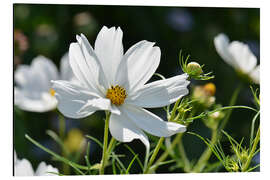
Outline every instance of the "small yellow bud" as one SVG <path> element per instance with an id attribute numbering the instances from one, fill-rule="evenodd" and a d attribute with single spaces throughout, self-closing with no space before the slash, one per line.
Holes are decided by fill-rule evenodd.
<path id="1" fill-rule="evenodd" d="M 201 68 L 200 64 L 199 64 L 196 62 L 190 62 L 187 66 L 187 74 L 191 75 L 192 76 L 198 76 L 202 74 L 203 72 L 202 68 Z"/>
<path id="2" fill-rule="evenodd" d="M 212 96 L 214 96 L 216 91 L 216 87 L 215 84 L 211 83 L 208 83 L 204 85 L 203 88 L 205 91 L 207 93 Z"/>
<path id="3" fill-rule="evenodd" d="M 68 132 L 67 137 L 64 142 L 65 145 L 69 152 L 74 152 L 78 151 L 81 147 L 85 145 L 86 141 L 85 140 L 82 132 L 78 129 L 74 128 L 75 129 L 72 129 Z"/>

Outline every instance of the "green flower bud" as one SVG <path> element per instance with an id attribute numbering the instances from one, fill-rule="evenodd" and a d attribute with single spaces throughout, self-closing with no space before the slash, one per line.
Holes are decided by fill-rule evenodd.
<path id="1" fill-rule="evenodd" d="M 190 62 L 187 66 L 186 71 L 187 69 L 187 74 L 189 74 L 191 76 L 198 76 L 202 74 L 203 72 L 202 67 L 196 62 Z"/>
<path id="2" fill-rule="evenodd" d="M 236 161 L 231 158 L 228 158 L 226 161 L 226 169 L 231 172 L 238 172 L 239 170 L 239 166 L 237 162 L 234 162 Z"/>
<path id="3" fill-rule="evenodd" d="M 244 149 L 241 153 L 240 155 L 240 159 L 242 163 L 242 164 L 246 163 L 246 162 L 248 158 L 248 154 L 247 150 Z"/>

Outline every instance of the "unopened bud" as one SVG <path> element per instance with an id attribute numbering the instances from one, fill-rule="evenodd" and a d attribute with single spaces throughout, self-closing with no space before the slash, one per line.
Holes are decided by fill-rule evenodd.
<path id="1" fill-rule="evenodd" d="M 208 83 L 204 85 L 203 88 L 205 91 L 207 93 L 212 96 L 214 96 L 216 91 L 216 86 L 212 83 Z"/>
<path id="2" fill-rule="evenodd" d="M 188 74 L 192 76 L 198 76 L 202 74 L 203 72 L 202 67 L 196 62 L 190 62 L 187 66 L 187 74 Z"/>

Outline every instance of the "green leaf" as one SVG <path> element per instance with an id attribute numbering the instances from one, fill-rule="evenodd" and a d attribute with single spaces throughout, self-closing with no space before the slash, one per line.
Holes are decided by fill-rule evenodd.
<path id="1" fill-rule="evenodd" d="M 35 145 L 51 155 L 58 160 L 69 165 L 75 169 L 75 170 L 81 174 L 85 174 L 83 173 L 78 169 L 88 170 L 88 167 L 86 166 L 80 165 L 65 158 L 55 153 L 49 149 L 45 147 L 36 141 L 26 134 L 25 133 L 25 138 L 27 139 Z M 93 166 L 92 165 L 91 169 L 96 169 L 98 168 L 98 164 L 97 164 Z"/>
<path id="2" fill-rule="evenodd" d="M 86 137 L 94 141 L 95 142 L 103 149 L 103 145 L 99 140 L 92 136 L 88 135 L 86 135 Z"/>
<path id="3" fill-rule="evenodd" d="M 137 154 L 136 154 L 131 161 L 126 171 L 126 174 L 129 174 L 129 171 L 131 167 L 133 164 L 133 163 L 137 157 L 139 155 Z"/>
<path id="4" fill-rule="evenodd" d="M 123 145 L 135 156 L 138 163 L 142 170 L 143 170 L 143 165 L 139 158 L 137 157 L 139 156 L 136 156 L 135 152 L 126 144 Z"/>

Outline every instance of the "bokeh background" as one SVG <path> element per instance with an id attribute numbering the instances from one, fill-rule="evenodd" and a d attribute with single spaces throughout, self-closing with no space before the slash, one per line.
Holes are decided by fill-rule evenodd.
<path id="1" fill-rule="evenodd" d="M 88 5 L 45 5 L 23 4 L 14 4 L 14 71 L 19 64 L 30 64 L 33 58 L 41 54 L 51 59 L 59 67 L 60 58 L 68 51 L 70 43 L 76 41 L 75 36 L 80 33 L 86 34 L 89 42 L 93 45 L 98 32 L 105 25 L 109 27 L 114 26 L 120 26 L 124 33 L 123 42 L 125 51 L 131 46 L 141 40 L 154 41 L 161 49 L 161 62 L 157 72 L 167 77 L 173 76 L 182 73 L 178 61 L 180 49 L 186 55 L 191 54 L 191 59 L 205 65 L 204 70 L 207 72 L 212 71 L 216 78 L 210 81 L 216 85 L 216 101 L 224 106 L 228 104 L 234 90 L 241 82 L 232 68 L 224 62 L 216 52 L 213 42 L 214 37 L 221 32 L 226 33 L 231 40 L 237 40 L 247 43 L 259 62 L 260 58 L 260 10 L 256 8 L 221 8 L 177 7 L 104 6 Z M 40 161 L 45 161 L 61 169 L 59 162 L 52 161 L 51 156 L 32 144 L 23 137 L 26 133 L 42 144 L 60 154 L 58 145 L 46 134 L 46 130 L 50 129 L 58 132 L 58 117 L 55 112 L 41 113 L 26 112 L 14 107 L 14 147 L 19 158 L 26 158 L 30 160 L 35 169 Z M 103 136 L 104 116 L 103 112 L 97 112 L 90 117 L 80 120 L 66 119 L 67 126 L 66 133 L 73 128 L 79 129 L 83 135 L 89 134 L 102 141 Z M 240 141 L 244 137 L 246 141 L 249 139 L 249 131 L 253 113 L 247 110 L 234 110 L 225 130 L 233 137 Z M 204 143 L 198 138 L 185 134 L 183 139 L 189 159 L 197 159 L 203 151 L 205 147 Z M 236 104 L 254 107 L 252 96 L 249 86 L 247 83 L 241 91 Z M 201 121 L 194 121 L 187 131 L 193 131 L 207 138 L 211 133 Z M 101 157 L 102 151 L 95 143 L 91 142 L 90 160 L 92 164 L 97 163 Z M 145 151 L 143 144 L 136 140 L 128 144 L 138 153 L 141 160 Z M 122 160 L 127 164 L 134 157 L 126 148 L 119 146 L 116 151 L 126 155 Z M 160 109 L 154 109 L 153 112 L 165 118 L 165 112 Z M 168 166 L 161 166 L 157 172 L 168 172 Z M 224 142 L 226 152 L 230 153 L 229 143 Z M 193 81 L 191 86 L 198 85 L 206 82 Z M 137 173 L 136 163 L 130 172 Z M 181 172 L 181 169 L 176 169 L 171 172 Z M 213 161 L 218 160 L 212 157 Z"/>

